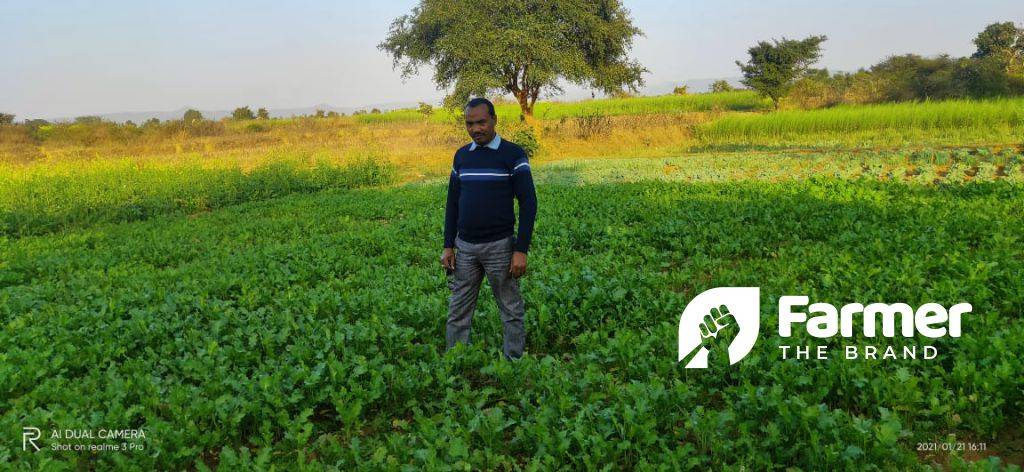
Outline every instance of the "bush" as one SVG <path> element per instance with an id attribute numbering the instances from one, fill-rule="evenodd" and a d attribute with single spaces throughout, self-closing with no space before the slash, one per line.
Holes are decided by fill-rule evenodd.
<path id="1" fill-rule="evenodd" d="M 244 128 L 247 132 L 257 133 L 262 132 L 269 130 L 269 126 L 258 122 L 254 122 L 246 125 Z"/>
<path id="2" fill-rule="evenodd" d="M 576 136 L 582 139 L 589 139 L 596 136 L 603 136 L 611 129 L 611 121 L 609 117 L 599 113 L 591 113 L 574 119 L 577 129 Z"/>
<path id="3" fill-rule="evenodd" d="M 532 158 L 535 155 L 539 148 L 539 143 L 532 128 L 526 127 L 517 131 L 513 134 L 512 141 L 522 147 L 526 153 L 528 157 Z"/>

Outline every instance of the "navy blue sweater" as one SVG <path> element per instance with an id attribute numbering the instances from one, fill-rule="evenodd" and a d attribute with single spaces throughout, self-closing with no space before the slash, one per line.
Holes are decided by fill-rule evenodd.
<path id="1" fill-rule="evenodd" d="M 521 147 L 509 141 L 501 139 L 496 150 L 486 146 L 475 146 L 475 150 L 470 150 L 472 143 L 465 145 L 455 152 L 448 188 L 444 232 L 444 248 L 453 248 L 456 236 L 467 242 L 478 243 L 495 241 L 513 235 L 515 220 L 513 198 L 519 201 L 519 229 L 514 251 L 527 253 L 530 245 L 537 207 L 536 195 L 527 155 Z"/>

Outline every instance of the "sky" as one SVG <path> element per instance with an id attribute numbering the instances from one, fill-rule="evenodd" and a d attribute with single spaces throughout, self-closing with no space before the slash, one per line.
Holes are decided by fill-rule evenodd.
<path id="1" fill-rule="evenodd" d="M 174 110 L 187 106 L 205 110 L 233 109 L 238 106 L 293 108 L 327 104 L 342 107 L 398 102 L 439 101 L 443 94 L 431 81 L 429 68 L 404 83 L 388 55 L 377 48 L 393 19 L 412 10 L 417 0 L 333 1 L 192 1 L 42 1 L 0 0 L 0 112 L 15 113 L 19 119 L 65 117 L 116 112 Z M 819 67 L 852 71 L 900 53 L 969 55 L 974 49 L 971 39 L 987 24 L 998 21 L 1024 22 L 1024 3 L 1020 0 L 931 1 L 917 0 L 676 1 L 622 0 L 644 36 L 635 38 L 632 55 L 651 71 L 643 77 L 651 90 L 687 80 L 739 76 L 735 60 L 745 58 L 747 48 L 763 39 L 827 34 Z M 589 91 L 568 86 L 566 99 L 589 96 Z"/>

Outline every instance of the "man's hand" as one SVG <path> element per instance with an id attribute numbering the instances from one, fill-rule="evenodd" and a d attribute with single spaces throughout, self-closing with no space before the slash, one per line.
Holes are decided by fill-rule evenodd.
<path id="1" fill-rule="evenodd" d="M 513 254 L 509 270 L 514 278 L 518 278 L 525 274 L 527 267 L 527 254 L 516 250 Z"/>
<path id="2" fill-rule="evenodd" d="M 444 248 L 443 252 L 440 259 L 441 264 L 446 270 L 453 271 L 455 268 L 455 253 L 453 248 Z"/>

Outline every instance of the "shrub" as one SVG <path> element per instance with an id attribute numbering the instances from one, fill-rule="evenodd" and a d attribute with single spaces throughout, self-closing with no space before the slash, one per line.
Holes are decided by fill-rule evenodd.
<path id="1" fill-rule="evenodd" d="M 535 155 L 539 148 L 539 143 L 533 130 L 529 127 L 525 127 L 513 133 L 512 141 L 521 146 L 529 157 L 531 158 Z"/>
<path id="2" fill-rule="evenodd" d="M 582 139 L 589 139 L 596 136 L 603 136 L 611 129 L 611 119 L 603 114 L 595 113 L 584 115 L 574 119 L 577 129 L 576 136 Z"/>

